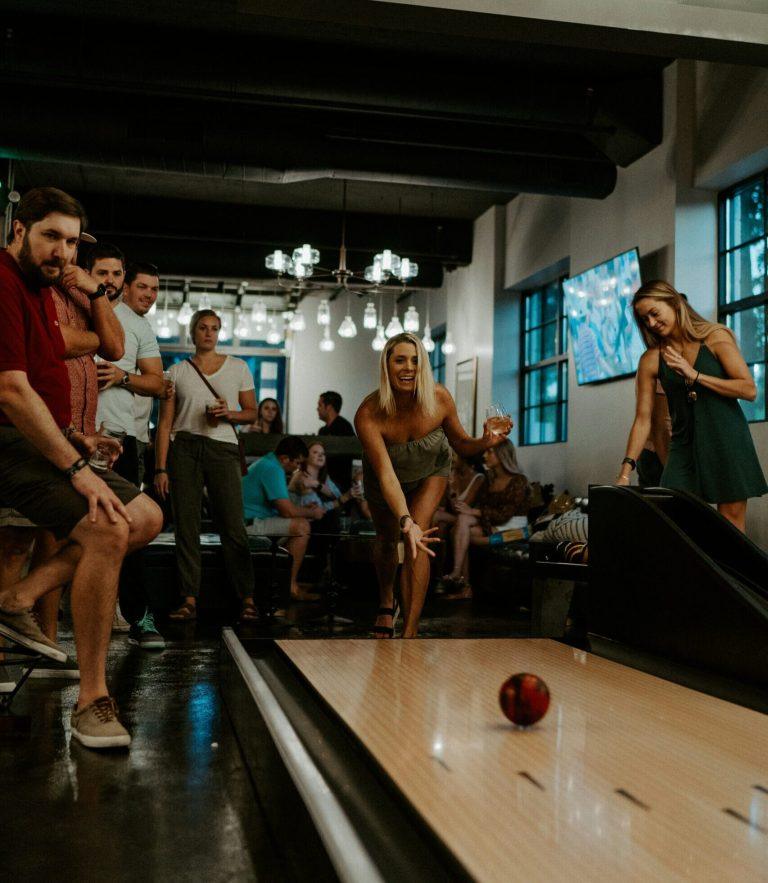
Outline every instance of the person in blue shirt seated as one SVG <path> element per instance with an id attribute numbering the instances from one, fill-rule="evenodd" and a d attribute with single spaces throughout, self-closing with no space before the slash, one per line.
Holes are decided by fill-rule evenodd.
<path id="1" fill-rule="evenodd" d="M 286 436 L 280 440 L 275 450 L 251 465 L 242 480 L 244 511 L 248 533 L 252 535 L 281 537 L 293 560 L 291 575 L 291 598 L 296 601 L 312 601 L 320 599 L 318 594 L 301 589 L 296 579 L 306 551 L 310 535 L 310 521 L 322 518 L 326 511 L 317 504 L 298 506 L 291 501 L 288 486 L 288 478 L 302 466 L 308 455 L 308 450 L 302 439 L 294 436 Z"/>

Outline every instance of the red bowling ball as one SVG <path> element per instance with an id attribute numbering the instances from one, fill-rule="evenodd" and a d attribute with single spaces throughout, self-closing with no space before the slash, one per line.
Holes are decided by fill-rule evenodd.
<path id="1" fill-rule="evenodd" d="M 526 727 L 533 725 L 545 715 L 548 709 L 550 701 L 550 693 L 546 684 L 538 675 L 523 672 L 512 675 L 502 684 L 499 695 L 499 703 L 504 714 L 511 722 L 519 726 Z"/>

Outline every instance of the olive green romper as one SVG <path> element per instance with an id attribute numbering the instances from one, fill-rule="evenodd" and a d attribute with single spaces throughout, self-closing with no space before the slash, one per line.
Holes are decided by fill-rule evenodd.
<path id="1" fill-rule="evenodd" d="M 693 385 L 697 400 L 690 402 L 683 377 L 672 370 L 659 355 L 659 379 L 667 396 L 672 425 L 672 436 L 667 464 L 661 478 L 661 486 L 690 492 L 710 503 L 736 502 L 763 495 L 768 489 L 757 455 L 747 421 L 737 399 L 723 396 L 698 384 Z M 720 378 L 728 378 L 723 367 L 709 348 L 702 343 L 693 367 L 702 374 Z"/>
<path id="2" fill-rule="evenodd" d="M 442 428 L 438 427 L 422 438 L 387 446 L 387 450 L 395 473 L 406 496 L 416 489 L 424 479 L 433 475 L 445 477 L 449 477 L 451 464 L 451 450 L 446 436 Z M 380 508 L 386 508 L 387 504 L 383 496 L 378 478 L 372 466 L 364 454 L 363 459 L 363 477 L 365 497 L 369 503 Z"/>

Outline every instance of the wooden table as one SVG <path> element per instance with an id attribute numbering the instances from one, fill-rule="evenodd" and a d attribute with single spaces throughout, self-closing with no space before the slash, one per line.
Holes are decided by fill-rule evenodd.
<path id="1" fill-rule="evenodd" d="M 500 639 L 480 640 L 449 639 L 404 641 L 344 640 L 280 641 L 278 646 L 362 742 L 370 754 L 474 878 L 481 880 L 768 880 L 768 717 L 549 640 Z M 516 730 L 500 713 L 497 697 L 502 680 L 518 671 L 535 672 L 548 683 L 553 700 L 546 718 L 529 730 Z"/>

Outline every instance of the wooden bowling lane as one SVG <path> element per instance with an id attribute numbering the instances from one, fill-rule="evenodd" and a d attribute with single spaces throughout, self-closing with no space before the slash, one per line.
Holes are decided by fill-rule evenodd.
<path id="1" fill-rule="evenodd" d="M 280 648 L 355 733 L 402 792 L 477 880 L 768 880 L 768 717 L 552 641 L 509 639 L 477 640 L 448 639 L 411 641 L 335 640 L 279 641 Z M 547 717 L 528 731 L 517 730 L 504 719 L 496 698 L 503 679 L 518 671 L 536 672 L 548 683 L 553 698 Z"/>

